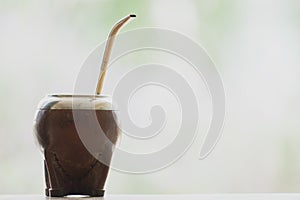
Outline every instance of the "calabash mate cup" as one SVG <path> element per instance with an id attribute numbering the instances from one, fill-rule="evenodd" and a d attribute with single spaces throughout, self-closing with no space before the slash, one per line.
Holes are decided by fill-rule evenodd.
<path id="1" fill-rule="evenodd" d="M 44 164 L 46 188 L 45 191 L 46 196 L 59 197 L 70 195 L 79 195 L 100 196 L 104 196 L 104 187 L 109 170 L 109 164 L 111 160 L 114 147 L 117 141 L 119 134 L 119 130 L 116 121 L 116 114 L 112 107 L 111 101 L 108 97 L 96 95 L 67 95 L 61 94 L 59 95 L 49 95 L 42 99 L 38 107 L 34 122 L 34 130 L 36 138 L 42 150 L 44 157 Z"/>

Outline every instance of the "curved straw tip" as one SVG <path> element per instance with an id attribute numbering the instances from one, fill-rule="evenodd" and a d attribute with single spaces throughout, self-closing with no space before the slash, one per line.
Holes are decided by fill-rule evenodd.
<path id="1" fill-rule="evenodd" d="M 136 17 L 136 14 L 130 14 L 130 17 Z"/>

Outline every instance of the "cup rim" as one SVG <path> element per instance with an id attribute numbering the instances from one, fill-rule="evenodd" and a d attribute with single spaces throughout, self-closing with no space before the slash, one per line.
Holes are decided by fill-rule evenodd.
<path id="1" fill-rule="evenodd" d="M 77 94 L 69 94 L 63 93 L 65 94 L 47 94 L 39 103 L 38 108 L 41 110 L 49 110 L 70 109 L 77 109 L 81 110 L 85 109 L 100 110 L 117 110 L 112 107 L 111 98 L 111 97 L 103 95 L 99 95 Z"/>
<path id="2" fill-rule="evenodd" d="M 52 93 L 54 94 L 49 94 L 46 96 L 50 97 L 65 98 L 108 98 L 111 96 L 105 95 L 99 95 L 93 94 L 95 95 L 83 94 L 76 94 L 60 93 Z"/>

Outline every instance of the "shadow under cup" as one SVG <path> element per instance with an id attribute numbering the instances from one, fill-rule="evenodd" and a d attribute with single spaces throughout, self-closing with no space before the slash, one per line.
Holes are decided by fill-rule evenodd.
<path id="1" fill-rule="evenodd" d="M 104 196 L 104 185 L 108 174 L 110 161 L 112 156 L 113 150 L 119 135 L 119 129 L 116 120 L 116 115 L 109 98 L 104 96 L 86 95 L 47 95 L 40 103 L 35 118 L 34 125 L 35 135 L 44 155 L 45 176 L 46 188 L 45 190 L 46 196 L 60 197 L 68 195 L 79 195 L 100 196 Z"/>

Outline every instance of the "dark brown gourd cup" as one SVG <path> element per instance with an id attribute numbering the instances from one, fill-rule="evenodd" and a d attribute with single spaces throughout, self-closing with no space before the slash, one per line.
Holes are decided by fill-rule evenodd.
<path id="1" fill-rule="evenodd" d="M 97 95 L 48 95 L 40 102 L 38 110 L 35 117 L 34 126 L 35 135 L 44 155 L 45 176 L 46 188 L 45 190 L 46 196 L 59 197 L 70 195 L 79 195 L 100 196 L 104 196 L 104 186 L 108 174 L 110 161 L 112 156 L 113 150 L 118 138 L 119 130 L 116 121 L 116 116 L 109 98 Z"/>

